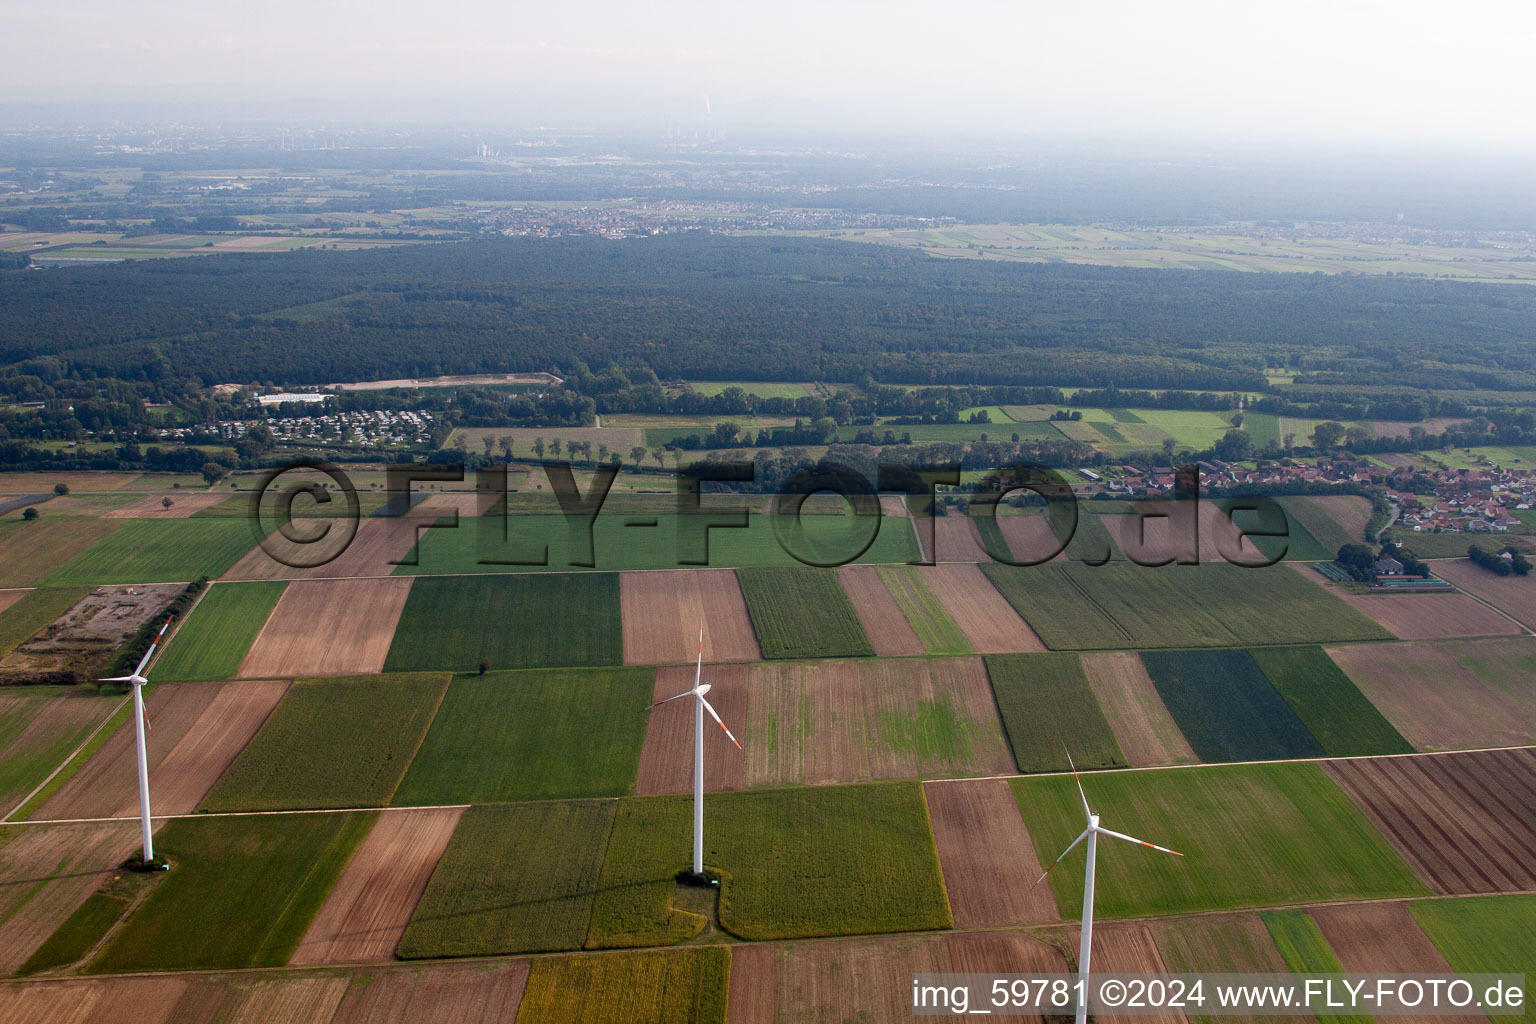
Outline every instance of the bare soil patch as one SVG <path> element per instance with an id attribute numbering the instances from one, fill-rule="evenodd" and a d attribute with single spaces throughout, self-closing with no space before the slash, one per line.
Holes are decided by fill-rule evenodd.
<path id="1" fill-rule="evenodd" d="M 32 815 L 39 820 L 103 818 L 137 813 L 137 784 L 134 731 L 131 718 L 122 724 L 81 768 Z M 171 753 L 195 730 L 226 684 L 175 683 L 156 686 L 146 696 L 146 714 L 151 727 L 146 735 L 147 758 L 151 774 L 151 798 L 159 798 L 155 783 Z M 155 800 L 151 809 L 158 813 L 188 813 L 195 808 L 195 802 L 174 812 Z M 209 788 L 215 778 L 206 778 Z"/>
<path id="2" fill-rule="evenodd" d="M 1060 540 L 1054 533 L 1046 515 L 998 515 L 996 522 L 1016 562 L 1036 563 L 1052 552 L 1058 552 L 1047 561 L 1069 561 L 1065 548 L 1059 551 L 1062 546 Z"/>
<path id="3" fill-rule="evenodd" d="M 0 660 L 0 680 L 22 679 L 52 672 L 73 671 L 83 677 L 99 675 L 121 646 L 136 634 L 143 625 L 161 615 L 183 588 L 180 584 L 98 587 L 65 613 Z"/>
<path id="4" fill-rule="evenodd" d="M 1522 637 L 1452 642 L 1355 645 L 1327 648 L 1329 654 L 1366 696 L 1413 745 L 1422 750 L 1460 750 L 1536 743 L 1536 640 Z"/>
<path id="5" fill-rule="evenodd" d="M 344 975 L 318 975 L 295 978 L 262 979 L 248 984 L 232 986 L 219 1019 L 235 1024 L 272 1024 L 276 1022 L 325 1022 L 331 1019 L 351 985 L 351 979 Z"/>
<path id="6" fill-rule="evenodd" d="M 925 648 L 910 625 L 874 566 L 846 565 L 838 569 L 839 578 L 877 655 L 882 657 L 920 655 L 925 653 Z"/>
<path id="7" fill-rule="evenodd" d="M 12 974 L 134 850 L 139 836 L 137 822 L 117 822 L 28 827 L 0 850 L 0 974 Z"/>
<path id="8" fill-rule="evenodd" d="M 1451 974 L 1450 965 L 1421 928 L 1405 902 L 1314 907 L 1310 912 L 1338 959 L 1344 971 L 1351 974 Z M 1433 1016 L 1393 1016 L 1394 1020 L 1427 1024 L 1444 1018 Z"/>
<path id="9" fill-rule="evenodd" d="M 690 700 L 678 700 L 649 712 L 634 791 L 639 795 L 692 792 L 695 713 Z M 708 695 L 710 703 L 745 746 L 749 738 L 745 733 L 752 671 L 748 665 L 709 665 L 703 677 L 712 687 Z M 705 789 L 712 792 L 746 788 L 745 758 L 705 714 L 704 743 Z M 694 681 L 693 665 L 658 669 L 653 701 L 660 701 L 690 690 Z"/>
<path id="10" fill-rule="evenodd" d="M 1198 759 L 1163 702 L 1138 655 L 1129 651 L 1082 654 L 1083 669 L 1090 686 L 1130 764 L 1136 766 L 1197 763 Z"/>
<path id="11" fill-rule="evenodd" d="M 428 969 L 401 969 L 372 974 L 368 984 L 351 986 L 330 1024 L 397 1024 L 402 1021 L 424 1024 L 509 1024 L 516 1016 L 529 970 L 528 960 L 472 965 L 435 965 Z"/>
<path id="12" fill-rule="evenodd" d="M 125 506 L 107 511 L 102 518 L 115 519 L 173 519 L 188 518 L 198 511 L 221 503 L 229 499 L 227 494 L 209 491 L 164 495 L 151 495 Z M 167 498 L 173 503 L 168 506 L 164 505 Z"/>
<path id="13" fill-rule="evenodd" d="M 297 966 L 390 960 L 463 812 L 459 807 L 381 813 L 377 822 L 353 856 L 289 962 Z"/>
<path id="14" fill-rule="evenodd" d="M 1459 588 L 1493 605 L 1528 628 L 1536 629 L 1536 578 L 1516 576 L 1500 577 L 1465 558 L 1449 560 L 1438 560 L 1433 563 L 1434 573 Z"/>
<path id="15" fill-rule="evenodd" d="M 1511 635 L 1521 633 L 1520 626 L 1505 615 L 1465 594 L 1406 593 L 1364 594 L 1353 593 L 1341 586 L 1327 582 L 1307 563 L 1289 563 L 1292 568 L 1331 590 L 1334 595 L 1380 624 L 1396 636 L 1406 640 Z"/>
<path id="16" fill-rule="evenodd" d="M 1042 652 L 1047 649 L 1036 634 L 974 564 L 951 563 L 917 567 L 924 581 L 965 635 L 973 650 L 978 654 Z"/>
<path id="17" fill-rule="evenodd" d="M 935 552 L 930 553 L 936 562 L 989 562 L 993 560 L 981 538 L 975 523 L 970 517 L 962 515 L 950 515 L 933 519 Z M 926 530 L 920 528 L 920 532 L 926 540 Z"/>
<path id="18" fill-rule="evenodd" d="M 29 593 L 29 589 L 24 588 L 22 589 L 0 590 L 0 612 L 3 612 Z"/>
<path id="19" fill-rule="evenodd" d="M 390 576 L 400 562 L 409 555 L 417 540 L 417 529 L 427 524 L 415 516 L 363 519 L 347 548 L 331 562 L 311 568 L 295 568 L 272 557 L 258 544 L 220 578 L 227 580 L 262 580 L 317 579 Z M 299 553 L 302 549 L 284 543 L 279 536 L 268 540 L 284 557 L 302 557 Z M 341 520 L 316 519 L 300 521 L 295 528 L 310 531 L 329 521 L 332 529 L 341 529 Z"/>
<path id="20" fill-rule="evenodd" d="M 1364 530 L 1372 512 L 1370 501 L 1366 498 L 1356 495 L 1333 495 L 1331 496 L 1311 496 L 1306 499 L 1338 522 L 1342 528 L 1354 538 L 1359 539 L 1363 537 Z"/>
<path id="21" fill-rule="evenodd" d="M 1168 969 L 1156 944 L 1151 925 L 1132 922 L 1096 922 L 1093 933 L 1092 959 L 1090 969 L 1092 974 L 1107 973 L 1156 974 L 1168 973 Z M 1186 1019 L 1183 1014 L 1173 1012 L 1168 1014 L 1130 1016 L 1096 1013 L 1093 1018 L 1102 1024 L 1131 1024 L 1153 1022 L 1160 1024 L 1182 1024 Z M 1080 940 L 1081 928 L 1073 924 L 1067 930 L 1071 948 L 1076 952 Z"/>
<path id="22" fill-rule="evenodd" d="M 696 658 L 699 623 L 704 622 L 704 658 L 709 662 L 761 660 L 761 653 L 735 572 L 729 569 L 686 569 L 620 573 L 620 590 L 625 664 L 678 664 L 691 662 Z"/>
<path id="23" fill-rule="evenodd" d="M 297 676 L 364 674 L 381 672 L 413 578 L 394 578 L 296 581 L 287 587 L 241 665 L 239 678 L 289 678 Z"/>
<path id="24" fill-rule="evenodd" d="M 903 496 L 895 494 L 884 494 L 879 496 L 882 514 L 892 516 L 909 517 L 909 511 Z"/>
<path id="25" fill-rule="evenodd" d="M 1324 769 L 1365 811 L 1426 883 L 1439 892 L 1451 894 L 1531 890 L 1536 887 L 1536 750 L 1518 750 L 1324 762 Z"/>
<path id="26" fill-rule="evenodd" d="M 924 789 L 951 908 L 958 929 L 1049 923 L 1060 920 L 1049 886 L 1032 887 L 1042 870 L 1010 786 L 1005 778 L 926 783 Z"/>
<path id="27" fill-rule="evenodd" d="M 194 811 L 218 779 L 261 728 L 288 688 L 287 680 L 223 684 L 214 700 L 152 773 L 151 786 L 154 812 L 164 814 L 188 814 Z M 115 816 L 130 816 L 137 813 L 136 789 L 135 796 L 117 811 Z"/>

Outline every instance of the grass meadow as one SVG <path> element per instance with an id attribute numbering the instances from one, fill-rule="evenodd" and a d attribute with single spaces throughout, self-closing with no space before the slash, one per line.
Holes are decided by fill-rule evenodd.
<path id="1" fill-rule="evenodd" d="M 130 520 L 50 575 L 44 582 L 51 586 L 176 582 L 219 577 L 256 544 L 248 523 L 237 520 L 168 519 L 164 520 Z"/>

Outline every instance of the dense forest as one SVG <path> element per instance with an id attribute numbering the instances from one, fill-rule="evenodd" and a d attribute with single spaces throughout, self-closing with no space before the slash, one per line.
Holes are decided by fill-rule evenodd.
<path id="1" fill-rule="evenodd" d="M 577 365 L 649 367 L 660 379 L 870 380 L 886 384 L 993 384 L 1263 390 L 1265 366 L 1291 366 L 1320 388 L 1536 389 L 1536 289 L 1410 279 L 1201 273 L 950 261 L 858 244 L 796 239 L 678 235 L 616 242 L 590 238 L 508 239 L 363 251 L 220 256 L 41 271 L 0 271 L 0 367 L 43 355 L 58 357 L 69 376 L 302 384 L 452 373 L 571 369 Z"/>

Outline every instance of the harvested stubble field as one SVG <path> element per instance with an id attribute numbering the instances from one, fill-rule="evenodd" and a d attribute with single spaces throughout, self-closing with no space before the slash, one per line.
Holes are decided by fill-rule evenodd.
<path id="1" fill-rule="evenodd" d="M 105 538 L 123 524 L 96 519 L 44 516 L 33 522 L 11 522 L 0 524 L 0 587 L 29 587 Z M 95 583 L 97 580 L 83 580 L 76 583 Z"/>
<path id="2" fill-rule="evenodd" d="M 877 656 L 884 657 L 920 655 L 926 653 L 926 647 L 918 637 L 884 580 L 882 573 L 887 567 L 861 566 L 843 566 L 837 570 L 839 579 Z"/>
<path id="3" fill-rule="evenodd" d="M 737 570 L 739 582 L 765 659 L 872 656 L 874 651 L 834 570 L 803 567 L 765 567 Z"/>
<path id="4" fill-rule="evenodd" d="M 1206 762 L 1270 760 L 1324 756 L 1325 750 L 1245 650 L 1143 652 L 1142 659 L 1165 704 L 1197 755 Z"/>
<path id="5" fill-rule="evenodd" d="M 1345 971 L 1352 974 L 1404 974 L 1449 973 L 1450 967 L 1435 946 L 1419 927 L 1407 902 L 1314 907 L 1309 911 Z"/>
<path id="6" fill-rule="evenodd" d="M 413 968 L 383 970 L 355 975 L 359 982 L 351 985 L 329 1024 L 392 1024 L 396 1022 L 423 1021 L 445 1024 L 504 1024 L 514 1018 L 523 993 L 529 969 L 526 959 L 486 964 L 437 965 L 428 970 Z"/>
<path id="7" fill-rule="evenodd" d="M 1198 759 L 1164 704 L 1139 655 L 1131 651 L 1081 654 L 1084 674 L 1128 762 L 1135 767 L 1195 763 Z"/>
<path id="8" fill-rule="evenodd" d="M 1330 555 L 1345 543 L 1357 543 L 1363 541 L 1364 531 L 1372 511 L 1369 499 L 1355 495 L 1337 495 L 1282 498 L 1278 499 L 1289 515 L 1304 526 Z"/>
<path id="9" fill-rule="evenodd" d="M 1019 932 L 990 932 L 902 935 L 831 940 L 811 943 L 743 944 L 732 948 L 729 1024 L 779 1024 L 786 1021 L 896 1021 L 912 1014 L 910 989 L 891 981 L 918 973 L 984 973 L 999 970 L 999 964 L 1021 974 L 1062 974 L 1069 969 L 1061 953 L 1051 945 Z M 925 1019 L 954 1023 L 966 1017 L 941 1015 Z"/>
<path id="10" fill-rule="evenodd" d="M 1327 592 L 1280 566 L 1256 569 L 1220 563 L 1152 568 L 1117 562 L 1099 567 L 1070 563 L 1028 568 L 983 565 L 982 570 L 1052 650 L 1229 646 L 1236 644 L 1272 644 L 1390 638 L 1386 630 L 1333 599 Z"/>
<path id="11" fill-rule="evenodd" d="M 724 1024 L 732 953 L 730 946 L 708 946 L 685 950 L 616 954 L 599 957 L 549 957 L 536 960 L 531 968 L 517 1017 L 518 1024 L 631 1024 L 642 1021 L 658 1024 Z"/>
<path id="12" fill-rule="evenodd" d="M 1324 769 L 1361 807 L 1435 891 L 1452 894 L 1531 890 L 1536 887 L 1536 860 L 1529 853 L 1536 849 L 1536 751 L 1518 750 L 1327 762 Z"/>
<path id="13" fill-rule="evenodd" d="M 344 551 L 323 565 L 306 568 L 296 568 L 272 557 L 260 546 L 254 547 L 221 577 L 228 581 L 244 581 L 387 576 L 395 572 L 399 563 L 409 557 L 416 544 L 417 520 L 406 518 L 367 519 L 360 523 L 356 534 Z M 290 561 L 314 555 L 301 546 L 287 545 L 279 535 L 268 538 L 269 545 Z M 315 527 L 304 526 L 306 535 Z"/>
<path id="14" fill-rule="evenodd" d="M 391 801 L 397 805 L 425 805 L 555 799 L 626 795 L 633 787 L 646 724 L 639 714 L 651 701 L 655 672 L 645 668 L 501 672 L 454 677 L 419 751 Z"/>
<path id="15" fill-rule="evenodd" d="M 1364 694 L 1413 745 L 1424 750 L 1478 749 L 1491 746 L 1515 746 L 1536 743 L 1536 640 L 1523 638 L 1335 647 L 1327 650 L 1331 658 L 1350 676 Z"/>
<path id="16" fill-rule="evenodd" d="M 971 649 L 978 654 L 1026 653 L 1044 651 L 1046 647 L 1030 626 L 989 581 L 976 564 L 948 563 L 916 567 L 920 578 L 964 635 Z"/>
<path id="17" fill-rule="evenodd" d="M 1000 779 L 925 782 L 924 791 L 949 900 L 957 929 L 1051 923 L 1060 919 L 1048 889 L 1034 886 L 1042 868 L 1007 781 Z"/>
<path id="18" fill-rule="evenodd" d="M 382 961 L 391 959 L 428 883 L 463 814 L 463 809 L 450 807 L 382 813 L 345 868 L 288 963 L 296 966 Z"/>
<path id="19" fill-rule="evenodd" d="M 619 575 L 623 625 L 624 664 L 679 664 L 696 658 L 699 623 L 704 622 L 704 660 L 712 662 L 761 660 L 761 653 L 735 573 L 727 569 L 629 571 Z"/>
<path id="20" fill-rule="evenodd" d="M 1297 563 L 1292 566 L 1315 586 L 1330 591 L 1353 609 L 1380 624 L 1393 636 L 1407 640 L 1513 635 L 1523 632 L 1517 622 L 1464 593 L 1353 593 L 1340 585 L 1325 581 L 1310 565 Z M 1316 641 L 1342 638 L 1317 636 L 1309 639 Z"/>
<path id="21" fill-rule="evenodd" d="M 145 520 L 124 521 L 121 525 L 47 578 L 49 586 L 182 582 L 221 576 L 254 546 L 254 539 L 245 523 L 236 521 L 188 519 L 159 521 Z M 51 559 L 57 566 L 59 557 Z"/>
<path id="22" fill-rule="evenodd" d="M 714 790 L 925 777 L 988 775 L 1011 771 L 1013 766 L 987 677 L 978 658 L 934 660 L 873 660 L 706 667 L 705 679 L 713 684 L 709 699 L 743 744 L 740 752 L 710 722 L 706 734 L 706 786 Z M 651 712 L 636 785 L 638 793 L 685 793 L 691 788 L 693 713 L 686 701 Z M 659 670 L 655 691 L 657 701 L 689 689 L 693 671 L 684 666 Z"/>
<path id="23" fill-rule="evenodd" d="M 0 973 L 8 975 L 16 971 L 112 873 L 133 850 L 139 838 L 136 822 L 109 822 L 5 829 L 9 841 L 0 847 Z"/>
<path id="24" fill-rule="evenodd" d="M 89 969 L 97 973 L 284 966 L 352 854 L 374 823 L 375 813 L 179 818 L 161 828 L 156 850 L 175 865 L 109 940 Z"/>
<path id="25" fill-rule="evenodd" d="M 1462 973 L 1520 972 L 1529 979 L 1536 976 L 1536 895 L 1516 895 L 1446 900 L 1417 901 L 1409 905 L 1413 915 L 1455 971 Z"/>
<path id="26" fill-rule="evenodd" d="M 146 713 L 152 727 L 147 735 L 147 758 L 156 814 L 191 814 L 269 716 L 289 685 L 282 681 L 227 684 L 168 684 L 155 687 L 146 699 Z M 132 721 L 124 723 L 31 817 L 44 820 L 137 816 L 138 808 Z"/>
<path id="27" fill-rule="evenodd" d="M 182 519 L 192 517 L 195 513 L 226 501 L 229 497 L 225 492 L 202 492 L 180 493 L 172 495 L 155 494 L 144 497 L 130 504 L 115 508 L 104 513 L 103 518 L 112 519 Z M 165 504 L 167 497 L 171 503 Z"/>
<path id="28" fill-rule="evenodd" d="M 463 672 L 476 671 L 484 658 L 494 669 L 616 665 L 623 662 L 620 590 L 617 573 L 557 574 L 417 579 L 399 621 L 385 666 L 390 672 L 435 669 Z"/>
<path id="29" fill-rule="evenodd" d="M 373 673 L 382 671 L 412 584 L 411 579 L 383 578 L 375 579 L 294 581 L 286 586 L 238 669 L 241 679 Z"/>
<path id="30" fill-rule="evenodd" d="M 1154 937 L 1152 926 L 1136 922 L 1119 923 L 1107 922 L 1094 930 L 1092 968 L 1107 973 L 1148 974 L 1165 974 L 1170 970 L 1163 958 Z M 1184 1024 L 1185 1016 L 1175 1011 L 1163 1014 L 1129 1016 L 1103 1013 L 1094 1009 L 1094 1020 L 1114 1024 Z M 1072 949 L 1077 949 L 1080 941 L 1080 930 L 1076 925 L 1066 928 L 1066 938 Z"/>
<path id="31" fill-rule="evenodd" d="M 862 786 L 814 787 L 710 795 L 706 803 L 705 865 L 724 873 L 718 910 L 721 927 L 742 938 L 766 939 L 946 928 L 953 926 L 919 783 L 879 783 Z M 674 873 L 687 865 L 691 801 L 684 797 L 636 797 L 621 799 L 598 887 L 587 944 L 591 948 L 672 943 L 692 937 L 705 926 L 702 917 L 672 908 Z"/>
<path id="32" fill-rule="evenodd" d="M 1264 765 L 1202 766 L 1145 772 L 1098 773 L 1083 781 L 1090 804 L 1109 827 L 1186 854 L 1181 859 L 1121 843 L 1100 846 L 1096 913 L 1111 918 L 1424 894 L 1425 889 L 1387 841 L 1313 762 Z M 1048 858 L 1065 848 L 1082 830 L 1082 806 L 1071 776 L 1042 776 L 1011 782 L 1033 844 Z M 1049 878 L 1062 918 L 1076 918 L 1080 910 L 1084 859 L 1077 855 L 1065 859 Z"/>
<path id="33" fill-rule="evenodd" d="M 346 677 L 295 681 L 261 729 L 211 791 L 199 809 L 206 811 L 235 811 L 383 806 L 389 802 L 435 715 L 449 681 L 445 674 Z"/>
<path id="34" fill-rule="evenodd" d="M 190 615 L 175 632 L 152 668 L 156 681 L 219 680 L 234 676 L 282 595 L 285 584 L 280 582 L 212 585 L 203 595 Z"/>
<path id="35" fill-rule="evenodd" d="M 87 586 L 7 592 L 23 594 L 0 614 L 0 657 L 30 638 L 73 607 L 91 591 Z"/>
<path id="36" fill-rule="evenodd" d="M 1074 762 L 1079 769 L 1123 767 L 1128 763 L 1085 676 L 1078 654 L 1038 654 L 1030 655 L 992 655 L 984 661 L 1019 772 L 1067 771 Z"/>
<path id="37" fill-rule="evenodd" d="M 111 713 L 120 702 L 120 697 L 98 697 L 71 691 L 50 690 L 0 694 L 0 817 L 7 815 L 80 745 Z"/>
<path id="38" fill-rule="evenodd" d="M 1256 664 L 1330 756 L 1357 756 L 1411 753 L 1414 749 L 1319 646 L 1258 648 L 1248 652 Z"/>
<path id="39" fill-rule="evenodd" d="M 579 801 L 474 806 L 468 809 L 431 878 L 399 945 L 400 957 L 418 958 L 579 949 L 583 947 L 617 803 L 613 801 Z"/>
<path id="40" fill-rule="evenodd" d="M 1465 558 L 1437 561 L 1433 567 L 1434 574 L 1446 580 L 1462 590 L 1493 605 L 1528 628 L 1536 629 L 1536 579 L 1514 575 L 1501 577 Z"/>

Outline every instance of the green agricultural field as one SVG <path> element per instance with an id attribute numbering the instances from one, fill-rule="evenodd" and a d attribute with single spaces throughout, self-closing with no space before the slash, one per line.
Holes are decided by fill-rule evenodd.
<path id="1" fill-rule="evenodd" d="M 233 677 L 287 585 L 280 582 L 218 583 L 209 588 L 184 624 L 178 629 L 154 666 L 154 676 L 158 681 L 219 680 Z"/>
<path id="2" fill-rule="evenodd" d="M 177 520 L 130 520 L 47 578 L 47 585 L 88 585 L 192 581 L 201 577 L 215 578 L 226 571 L 255 545 L 249 524 L 244 521 L 185 519 Z"/>
<path id="3" fill-rule="evenodd" d="M 1015 433 L 1022 439 L 1046 439 L 1060 441 L 1069 435 L 1062 429 L 1070 424 L 1038 420 L 1020 422 L 1006 421 L 976 424 L 970 423 L 936 424 L 900 424 L 887 421 L 868 427 L 842 427 L 838 436 L 848 442 L 861 430 L 872 429 L 878 436 L 889 430 L 899 439 L 908 434 L 913 443 L 967 443 L 980 441 L 984 438 L 994 442 L 1010 440 Z"/>
<path id="4" fill-rule="evenodd" d="M 876 572 L 927 652 L 931 654 L 961 655 L 971 653 L 971 648 L 964 634 L 924 582 L 916 569 L 908 566 L 879 566 Z"/>
<path id="5" fill-rule="evenodd" d="M 174 866 L 89 965 L 91 972 L 111 973 L 153 970 L 233 969 L 284 966 L 356 848 L 375 822 L 376 812 L 176 819 L 166 823 L 157 836 L 156 850 Z"/>
<path id="6" fill-rule="evenodd" d="M 1162 700 L 1197 755 L 1205 762 L 1268 760 L 1323 756 L 1326 751 L 1245 650 L 1195 650 L 1191 651 L 1144 652 L 1140 657 Z"/>
<path id="7" fill-rule="evenodd" d="M 43 687 L 14 687 L 15 695 L 0 696 L 0 819 L 8 814 L 82 743 L 112 712 L 122 697 L 98 696 L 71 688 Z"/>
<path id="8" fill-rule="evenodd" d="M 413 914 L 397 953 L 407 959 L 582 949 L 617 803 L 612 800 L 473 806 L 466 811 Z"/>
<path id="9" fill-rule="evenodd" d="M 1178 447 L 1199 450 L 1209 449 L 1228 431 L 1232 429 L 1231 422 L 1227 415 L 1203 410 L 1173 410 L 1148 409 L 1135 411 L 1143 423 L 1173 437 Z"/>
<path id="10" fill-rule="evenodd" d="M 1406 549 L 1421 559 L 1454 558 L 1465 557 L 1469 547 L 1475 544 L 1491 550 L 1496 550 L 1511 544 L 1530 550 L 1517 535 L 1506 534 L 1432 533 L 1416 533 L 1399 530 L 1390 533 Z"/>
<path id="11" fill-rule="evenodd" d="M 1344 974 L 1343 968 L 1314 919 L 1303 909 L 1264 911 L 1262 918 L 1271 937 L 1290 971 L 1296 974 Z M 1319 1019 L 1330 1024 L 1373 1024 L 1374 1018 L 1367 1016 L 1322 1015 Z"/>
<path id="12" fill-rule="evenodd" d="M 705 866 L 723 873 L 718 916 L 722 927 L 743 939 L 769 939 L 949 928 L 952 922 L 920 783 L 881 783 L 711 794 L 706 798 Z M 705 918 L 674 906 L 675 872 L 688 866 L 692 798 L 668 796 L 621 799 L 599 885 L 587 945 L 594 948 L 664 944 L 687 940 L 704 928 Z"/>
<path id="13" fill-rule="evenodd" d="M 1310 534 L 1321 553 L 1314 560 L 1332 560 L 1341 546 L 1347 543 L 1360 543 L 1363 537 L 1351 533 L 1337 520 L 1312 501 L 1304 497 L 1284 497 L 1277 500 L 1292 521 L 1293 529 L 1298 525 Z M 1291 555 L 1292 559 L 1305 556 Z"/>
<path id="14" fill-rule="evenodd" d="M 1079 656 L 1075 654 L 990 655 L 984 659 L 1001 715 L 1020 772 L 1067 771 L 1070 767 L 1067 753 L 1079 769 L 1121 767 L 1129 765 L 1085 677 Z"/>
<path id="15" fill-rule="evenodd" d="M 1305 643 L 1392 638 L 1384 629 L 1288 567 L 1247 568 L 1221 563 L 1153 568 L 1123 563 L 1094 566 L 1077 563 L 1057 563 L 1025 568 L 986 564 L 981 569 L 1052 650 L 1083 650 Z"/>
<path id="16" fill-rule="evenodd" d="M 525 1024 L 725 1024 L 732 950 L 727 946 L 705 946 L 690 949 L 575 957 L 545 957 L 533 961 L 515 1021 Z"/>
<path id="17" fill-rule="evenodd" d="M 1184 853 L 1176 858 L 1109 839 L 1100 844 L 1097 881 L 1097 911 L 1104 919 L 1426 894 L 1423 885 L 1381 834 L 1313 762 L 1264 765 L 1198 766 L 1155 771 L 1098 773 L 1083 780 L 1088 801 L 1107 827 Z M 1070 776 L 1040 776 L 1012 781 L 1017 801 L 1035 847 L 1045 859 L 1064 849 L 1083 830 L 1083 813 L 1077 789 Z M 1075 919 L 1080 911 L 1084 856 L 1076 850 L 1051 874 L 1050 881 L 1062 918 Z"/>
<path id="18" fill-rule="evenodd" d="M 806 384 L 778 382 L 690 382 L 690 387 L 695 393 L 707 397 L 716 397 L 729 388 L 736 388 L 748 395 L 764 398 L 774 398 L 794 400 L 808 397 L 809 393 Z"/>
<path id="19" fill-rule="evenodd" d="M 342 677 L 295 681 L 257 734 L 212 789 L 200 809 L 204 811 L 236 811 L 362 807 L 387 805 L 418 749 L 448 686 L 447 675 L 422 673 L 413 675 Z"/>
<path id="20" fill-rule="evenodd" d="M 33 590 L 0 614 L 0 656 L 8 653 L 71 608 L 91 592 L 91 587 L 66 587 Z"/>
<path id="21" fill-rule="evenodd" d="M 910 563 L 919 558 L 909 521 L 905 517 L 883 516 L 873 526 L 852 515 L 805 514 L 798 527 L 770 514 L 750 514 L 745 527 L 706 528 L 712 517 L 658 513 L 630 515 L 614 511 L 601 512 L 593 523 L 591 566 L 572 562 L 586 560 L 584 533 L 580 552 L 573 548 L 567 523 L 562 516 L 521 514 L 464 521 L 456 528 L 425 529 L 415 555 L 419 564 L 399 566 L 394 572 L 401 575 L 524 573 L 559 571 L 609 571 L 689 567 L 706 559 L 709 567 L 794 566 L 801 564 L 780 542 L 776 522 L 794 551 L 810 554 L 819 562 L 840 563 L 852 559 L 862 563 Z M 705 508 L 738 509 L 747 504 L 730 496 L 705 495 Z"/>
<path id="22" fill-rule="evenodd" d="M 1294 512 L 1303 506 L 1295 503 L 1298 499 L 1282 499 L 1281 506 L 1286 512 L 1287 536 L 1283 538 L 1258 536 L 1250 536 L 1249 541 L 1262 553 L 1272 558 L 1280 556 L 1289 561 L 1306 561 L 1331 560 L 1337 552 L 1338 544 L 1330 548 L 1318 540 Z M 1218 506 L 1241 529 L 1257 530 L 1262 524 L 1254 513 L 1241 510 L 1242 499 L 1215 499 Z M 1312 510 L 1311 519 L 1323 519 L 1331 525 L 1334 532 L 1340 532 L 1336 524 L 1313 506 L 1306 506 Z M 1240 509 L 1234 514 L 1232 509 L 1235 504 Z"/>
<path id="23" fill-rule="evenodd" d="M 384 666 L 389 672 L 434 669 L 463 672 L 477 671 L 483 658 L 495 669 L 620 665 L 623 660 L 618 574 L 553 573 L 542 575 L 420 578 L 412 585 Z"/>
<path id="24" fill-rule="evenodd" d="M 639 714 L 651 701 L 655 676 L 654 668 L 599 669 L 492 672 L 482 676 L 455 677 L 419 750 L 392 801 L 398 805 L 427 805 L 622 796 L 632 791 L 646 724 Z"/>
<path id="25" fill-rule="evenodd" d="M 1524 973 L 1528 987 L 1536 976 L 1536 895 L 1501 895 L 1449 900 L 1415 902 L 1410 905 L 1414 918 L 1457 973 Z"/>
<path id="26" fill-rule="evenodd" d="M 873 649 L 834 570 L 801 566 L 737 569 L 737 576 L 765 659 L 875 656 Z"/>
<path id="27" fill-rule="evenodd" d="M 1330 756 L 1354 756 L 1410 753 L 1414 748 L 1363 694 L 1331 658 L 1318 646 L 1255 649 L 1249 652 L 1253 660 Z"/>
<path id="28" fill-rule="evenodd" d="M 89 896 L 42 945 L 38 947 L 16 973 L 20 976 L 26 976 L 75 964 L 85 958 L 130 907 L 130 901 L 121 895 L 99 891 Z"/>
<path id="29" fill-rule="evenodd" d="M 32 586 L 66 561 L 89 549 L 123 525 L 121 521 L 55 515 L 50 511 L 42 511 L 37 521 L 0 520 L 0 589 Z"/>

